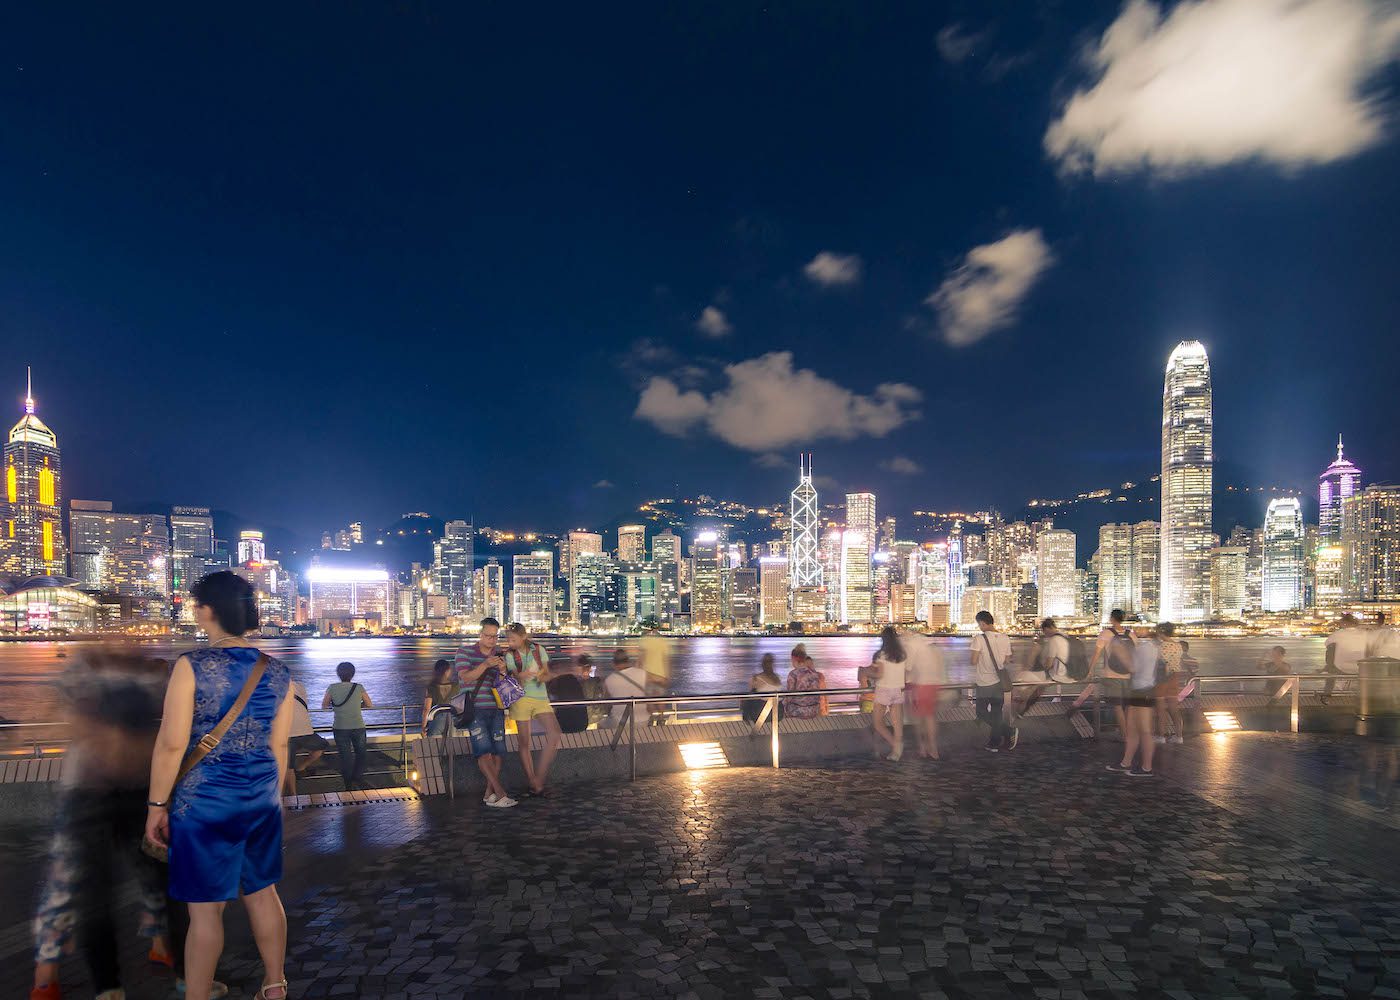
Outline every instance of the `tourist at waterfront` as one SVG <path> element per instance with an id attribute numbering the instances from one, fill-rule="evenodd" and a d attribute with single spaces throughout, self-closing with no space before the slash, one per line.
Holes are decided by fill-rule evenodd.
<path id="1" fill-rule="evenodd" d="M 561 733 L 576 733 L 586 731 L 590 722 L 590 705 L 559 705 L 564 702 L 585 701 L 588 697 L 585 688 L 585 662 L 590 662 L 586 656 L 580 656 L 577 661 L 565 661 L 565 665 L 557 669 L 551 666 L 551 676 L 546 685 L 549 698 L 554 705 L 554 711 Z"/>
<path id="2" fill-rule="evenodd" d="M 906 670 L 919 757 L 928 760 L 940 760 L 937 737 L 937 715 L 941 692 L 947 682 L 946 669 L 941 652 L 936 645 L 923 636 L 907 634 L 899 638 L 908 657 Z"/>
<path id="3" fill-rule="evenodd" d="M 648 673 L 639 665 L 634 663 L 625 649 L 617 648 L 613 654 L 612 670 L 604 680 L 604 688 L 607 699 L 642 698 L 648 697 Z M 599 724 L 603 727 L 615 727 L 623 724 L 627 705 L 613 705 L 607 718 Z M 651 709 L 649 705 L 638 706 L 635 724 L 645 724 L 649 722 Z"/>
<path id="4" fill-rule="evenodd" d="M 275 886 L 282 873 L 282 805 L 279 794 L 290 732 L 293 700 L 286 665 L 260 652 L 245 636 L 259 627 L 256 599 L 247 580 L 224 570 L 202 578 L 192 589 L 196 622 L 209 638 L 209 645 L 180 656 L 171 675 L 151 766 L 145 839 L 168 847 L 170 895 L 189 904 L 189 927 L 185 950 L 186 996 L 189 1000 L 208 1000 L 223 942 L 222 913 L 227 902 L 241 896 L 265 970 L 258 1000 L 284 1000 L 288 994 L 285 974 L 286 918 Z M 230 725 L 212 749 L 207 749 L 211 736 L 226 720 Z"/>
<path id="5" fill-rule="evenodd" d="M 460 647 L 453 662 L 472 717 L 467 730 L 472 752 L 485 782 L 484 804 L 498 808 L 514 807 L 518 803 L 508 795 L 500 779 L 500 771 L 506 749 L 505 732 L 505 711 L 500 708 L 494 685 L 496 680 L 505 670 L 505 661 L 498 649 L 499 622 L 490 616 L 481 620 L 477 641 Z"/>
<path id="6" fill-rule="evenodd" d="M 885 626 L 880 633 L 881 644 L 871 664 L 870 672 L 875 679 L 875 708 L 872 719 L 874 733 L 878 740 L 888 744 L 891 751 L 884 758 L 895 763 L 903 757 L 903 706 L 905 697 L 907 653 L 894 626 Z"/>
<path id="7" fill-rule="evenodd" d="M 790 655 L 791 665 L 785 684 L 788 691 L 803 692 L 814 692 L 813 694 L 782 699 L 782 710 L 784 717 L 807 719 L 815 718 L 823 714 L 824 697 L 818 693 L 826 687 L 826 676 L 816 668 L 814 660 L 808 654 L 804 644 L 796 644 Z"/>
<path id="8" fill-rule="evenodd" d="M 292 681 L 293 698 L 292 717 L 288 749 L 288 763 L 283 793 L 290 795 L 297 795 L 297 779 L 308 771 L 322 758 L 327 746 L 327 741 L 316 733 L 310 716 L 305 687 L 298 681 Z M 297 753 L 306 753 L 306 759 L 298 766 Z"/>
<path id="9" fill-rule="evenodd" d="M 347 661 L 339 664 L 336 669 L 339 680 L 328 687 L 323 697 L 322 710 L 333 710 L 332 733 L 337 752 L 338 765 L 346 791 L 361 785 L 367 762 L 367 730 L 361 709 L 374 707 L 371 698 L 362 686 L 353 680 L 356 670 L 354 664 Z"/>
<path id="10" fill-rule="evenodd" d="M 1127 726 L 1123 705 L 1124 681 L 1130 676 L 1133 635 L 1124 625 L 1125 615 L 1121 609 L 1112 609 L 1109 624 L 1100 631 L 1088 666 L 1090 682 L 1073 704 L 1070 714 L 1080 711 L 1086 701 L 1097 694 L 1112 707 L 1120 734 L 1125 734 Z M 1101 675 L 1096 677 L 1093 671 L 1100 662 L 1104 663 Z"/>
<path id="11" fill-rule="evenodd" d="M 1266 657 L 1261 658 L 1257 664 L 1262 673 L 1272 676 L 1286 676 L 1293 673 L 1293 669 L 1286 657 L 1286 649 L 1282 646 L 1273 646 Z M 1297 681 L 1291 677 L 1284 680 L 1269 682 L 1269 693 L 1272 700 L 1280 700 L 1290 694 Z"/>
<path id="12" fill-rule="evenodd" d="M 34 925 L 36 946 L 32 1000 L 55 1000 L 59 995 L 59 960 L 74 938 L 88 971 L 93 993 L 104 999 L 122 996 L 117 922 L 121 881 L 131 867 L 141 912 L 140 933 L 150 939 L 149 959 L 167 965 L 176 964 L 166 939 L 165 872 L 163 866 L 138 850 L 145 822 L 145 786 L 158 725 L 167 673 L 165 661 L 97 649 L 83 652 L 67 666 L 57 687 L 66 700 L 65 718 L 73 737 L 65 750 L 58 799 L 58 817 L 50 851 L 47 874 Z"/>
<path id="13" fill-rule="evenodd" d="M 1147 777 L 1153 774 L 1154 742 L 1153 735 L 1156 691 L 1165 673 L 1159 643 L 1150 633 L 1136 635 L 1132 649 L 1132 661 L 1126 698 L 1126 717 L 1127 727 L 1124 732 L 1124 749 L 1120 763 L 1107 765 L 1109 770 L 1130 774 L 1135 777 Z"/>
<path id="14" fill-rule="evenodd" d="M 456 681 L 452 663 L 444 658 L 435 661 L 432 678 L 426 687 L 423 707 L 422 736 L 442 736 L 447 734 L 452 701 L 460 690 L 460 686 Z M 432 710 L 441 707 L 447 709 L 430 718 Z"/>
<path id="15" fill-rule="evenodd" d="M 1172 622 L 1161 622 L 1156 630 L 1158 648 L 1164 665 L 1164 680 L 1156 686 L 1156 701 L 1157 731 L 1153 738 L 1155 743 L 1160 745 L 1169 741 L 1176 744 L 1183 744 L 1185 730 L 1180 701 L 1182 687 L 1187 675 L 1183 664 L 1184 650 L 1181 642 L 1175 637 L 1176 627 Z M 1168 736 L 1169 722 L 1173 728 L 1172 736 Z"/>
<path id="16" fill-rule="evenodd" d="M 1035 686 L 1014 689 L 1011 698 L 1011 722 L 1015 726 L 1019 721 L 1041 697 L 1046 687 L 1053 683 L 1068 683 L 1065 665 L 1068 657 L 1068 639 L 1059 633 L 1053 617 L 1042 620 L 1040 633 L 1029 648 L 1023 665 L 1016 678 L 1020 682 L 1036 684 Z"/>
<path id="17" fill-rule="evenodd" d="M 507 628 L 507 668 L 522 684 L 524 695 L 511 705 L 508 715 L 516 723 L 520 759 L 529 788 L 529 795 L 545 796 L 548 774 L 562 741 L 561 730 L 548 696 L 547 683 L 550 677 L 549 654 L 541 645 L 530 638 L 527 627 L 517 621 Z M 533 728 L 537 722 L 543 731 L 544 745 L 537 760 L 533 754 Z"/>
<path id="18" fill-rule="evenodd" d="M 776 672 L 774 654 L 766 653 L 761 657 L 760 672 L 751 676 L 749 691 L 758 694 L 770 694 L 784 689 L 784 681 Z M 753 723 L 760 717 L 767 699 L 761 698 L 745 698 L 741 704 L 741 714 L 745 721 Z"/>
<path id="19" fill-rule="evenodd" d="M 1325 672 L 1348 677 L 1355 677 L 1359 671 L 1359 662 L 1368 656 L 1370 643 L 1373 637 L 1370 631 L 1361 627 L 1356 617 L 1350 613 L 1344 613 L 1341 619 L 1340 627 L 1327 638 L 1325 649 Z M 1324 705 L 1332 697 L 1337 677 L 1328 677 L 1322 697 Z"/>
<path id="20" fill-rule="evenodd" d="M 976 686 L 976 714 L 978 719 L 988 725 L 990 730 L 985 749 L 992 752 L 1015 749 L 1019 739 L 1019 731 L 1005 721 L 1004 712 L 1010 695 L 1010 676 L 1007 670 L 1013 653 L 1009 637 L 996 631 L 994 619 L 990 612 L 984 610 L 977 613 L 976 620 L 979 630 L 970 643 L 971 662 Z"/>
<path id="21" fill-rule="evenodd" d="M 576 659 L 576 671 L 585 696 L 590 702 L 608 698 L 602 678 L 596 676 L 596 668 L 591 656 L 581 653 Z M 588 722 L 593 725 L 601 725 L 604 719 L 610 714 L 608 706 L 590 704 L 587 709 Z"/>

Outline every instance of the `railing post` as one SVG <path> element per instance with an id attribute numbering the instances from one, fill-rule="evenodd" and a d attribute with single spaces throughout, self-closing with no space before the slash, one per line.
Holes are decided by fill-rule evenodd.
<path id="1" fill-rule="evenodd" d="M 411 770 L 409 764 L 407 745 L 406 712 L 406 705 L 401 705 L 401 746 L 400 748 L 405 784 L 411 782 L 409 777 Z"/>
<path id="2" fill-rule="evenodd" d="M 635 724 L 636 710 L 636 702 L 634 698 L 629 705 L 628 714 L 628 733 L 630 764 L 630 778 L 635 782 L 637 773 L 636 758 Z"/>
<path id="3" fill-rule="evenodd" d="M 771 745 L 772 767 L 777 770 L 780 766 L 779 706 L 779 695 L 774 691 L 771 700 L 771 714 L 770 718 L 771 734 Z"/>
<path id="4" fill-rule="evenodd" d="M 1101 736 L 1102 686 L 1102 680 L 1095 685 L 1094 700 L 1094 731 L 1096 740 Z"/>
<path id="5" fill-rule="evenodd" d="M 453 742 L 455 735 L 455 725 L 452 712 L 449 711 L 445 745 L 447 751 L 448 765 L 449 799 L 455 800 L 455 755 Z"/>
<path id="6" fill-rule="evenodd" d="M 1301 681 L 1295 673 L 1293 679 L 1293 683 L 1291 691 L 1291 732 L 1295 734 L 1299 733 L 1300 719 L 1300 697 Z"/>

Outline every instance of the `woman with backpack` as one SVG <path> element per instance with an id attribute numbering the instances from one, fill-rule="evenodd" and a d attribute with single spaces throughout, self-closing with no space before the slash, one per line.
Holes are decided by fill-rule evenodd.
<path id="1" fill-rule="evenodd" d="M 323 698 L 322 710 L 333 710 L 333 736 L 337 751 L 339 768 L 345 788 L 349 790 L 362 782 L 367 759 L 367 732 L 362 713 L 362 708 L 373 708 L 373 702 L 363 687 L 352 680 L 356 671 L 354 664 L 346 661 L 336 667 L 339 680 L 328 687 Z"/>

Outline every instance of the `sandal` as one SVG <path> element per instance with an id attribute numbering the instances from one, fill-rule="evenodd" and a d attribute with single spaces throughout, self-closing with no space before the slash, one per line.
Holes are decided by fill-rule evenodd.
<path id="1" fill-rule="evenodd" d="M 255 996 L 255 1000 L 285 1000 L 289 997 L 288 984 L 286 979 L 276 982 L 263 984 Z M 279 996 L 269 996 L 267 992 L 269 989 L 281 991 Z"/>

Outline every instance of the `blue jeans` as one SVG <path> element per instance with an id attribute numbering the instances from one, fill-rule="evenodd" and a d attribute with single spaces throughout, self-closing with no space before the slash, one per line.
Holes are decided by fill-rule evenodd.
<path id="1" fill-rule="evenodd" d="M 476 707 L 473 722 L 467 731 L 473 755 L 477 757 L 493 754 L 503 757 L 506 752 L 505 729 L 505 711 L 501 709 Z"/>
<path id="2" fill-rule="evenodd" d="M 447 734 L 450 717 L 450 712 L 442 712 L 428 720 L 426 735 L 430 737 L 444 736 Z"/>
<path id="3" fill-rule="evenodd" d="M 332 730 L 337 751 L 339 768 L 346 790 L 362 780 L 366 764 L 367 744 L 367 731 L 363 728 L 344 730 Z"/>

